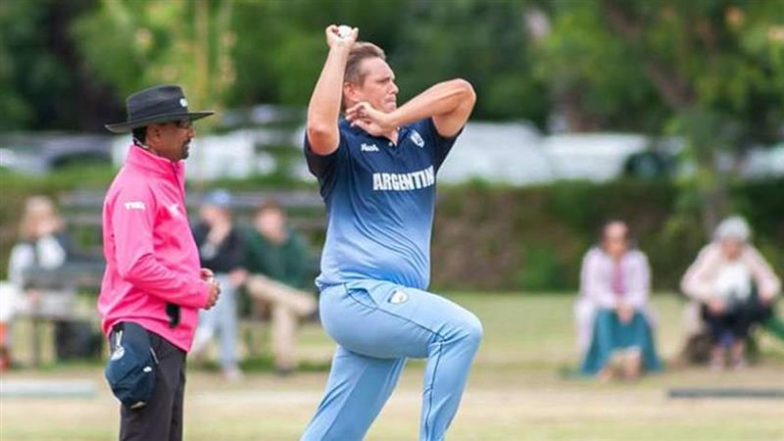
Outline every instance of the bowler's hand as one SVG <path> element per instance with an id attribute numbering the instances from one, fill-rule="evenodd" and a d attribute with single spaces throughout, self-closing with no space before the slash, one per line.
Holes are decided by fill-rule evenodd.
<path id="1" fill-rule="evenodd" d="M 377 110 L 367 102 L 361 102 L 345 110 L 346 112 L 346 119 L 350 122 L 352 126 L 357 126 L 374 136 L 380 136 L 388 133 L 396 129 L 392 117 L 387 113 Z"/>
<path id="2" fill-rule="evenodd" d="M 208 310 L 215 306 L 219 298 L 221 292 L 219 283 L 213 278 L 207 280 L 209 287 L 209 295 L 207 304 L 204 309 Z"/>
<path id="3" fill-rule="evenodd" d="M 346 47 L 350 49 L 356 41 L 358 37 L 358 28 L 353 28 L 350 34 L 346 38 L 341 38 L 339 34 L 338 26 L 333 24 L 327 27 L 325 31 L 327 43 L 330 48 L 337 47 Z"/>

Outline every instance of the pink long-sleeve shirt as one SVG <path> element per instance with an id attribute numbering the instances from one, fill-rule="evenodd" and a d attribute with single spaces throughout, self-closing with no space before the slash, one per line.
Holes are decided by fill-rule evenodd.
<path id="1" fill-rule="evenodd" d="M 581 294 L 599 307 L 610 309 L 614 308 L 621 302 L 639 310 L 647 305 L 651 279 L 649 265 L 646 257 L 642 252 L 635 250 L 628 251 L 619 262 L 624 279 L 625 291 L 621 296 L 613 292 L 613 281 L 614 263 L 611 257 L 598 248 L 592 248 L 584 258 L 581 274 Z"/>
<path id="2" fill-rule="evenodd" d="M 106 268 L 98 301 L 98 310 L 102 319 L 102 329 L 107 335 L 117 322 L 133 322 L 158 335 L 185 351 L 190 349 L 198 319 L 198 309 L 206 306 L 209 294 L 208 284 L 200 278 L 200 262 L 197 248 L 192 235 L 185 206 L 184 163 L 162 158 L 132 145 L 125 163 L 108 190 L 103 206 L 103 249 L 106 262 Z M 180 323 L 174 328 L 170 327 L 166 309 L 167 302 L 180 306 Z"/>
<path id="3" fill-rule="evenodd" d="M 723 254 L 719 243 L 714 242 L 705 246 L 700 252 L 696 260 L 688 269 L 681 282 L 681 290 L 691 298 L 701 302 L 706 302 L 719 294 L 715 290 L 715 283 L 722 270 L 730 263 Z M 750 244 L 745 244 L 738 261 L 747 267 L 753 279 L 762 298 L 769 299 L 778 295 L 781 289 L 781 282 L 760 253 Z"/>

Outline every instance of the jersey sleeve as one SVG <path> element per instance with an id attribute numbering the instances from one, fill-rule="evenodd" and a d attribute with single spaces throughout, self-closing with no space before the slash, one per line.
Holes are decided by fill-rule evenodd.
<path id="1" fill-rule="evenodd" d="M 422 130 L 422 133 L 428 143 L 432 148 L 434 164 L 435 169 L 438 170 L 446 158 L 458 137 L 462 133 L 463 129 L 462 127 L 456 135 L 447 138 L 439 134 L 433 121 L 432 118 L 428 118 L 418 123 L 418 129 Z"/>
<path id="2" fill-rule="evenodd" d="M 328 155 L 319 155 L 313 151 L 306 133 L 304 137 L 304 151 L 309 171 L 318 179 L 322 193 L 325 196 L 331 193 L 339 174 L 339 170 L 343 168 L 349 156 L 349 150 L 347 140 L 348 134 L 341 128 L 339 134 L 339 144 L 337 149 L 332 153 Z"/>

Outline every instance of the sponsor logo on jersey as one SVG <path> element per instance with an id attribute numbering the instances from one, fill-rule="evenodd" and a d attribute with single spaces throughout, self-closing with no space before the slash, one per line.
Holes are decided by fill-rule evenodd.
<path id="1" fill-rule="evenodd" d="M 124 203 L 124 205 L 125 209 L 130 211 L 131 210 L 139 210 L 143 211 L 147 209 L 143 201 L 131 201 Z"/>
<path id="2" fill-rule="evenodd" d="M 378 147 L 374 144 L 370 144 L 362 143 L 359 149 L 363 152 L 376 152 L 380 151 Z"/>
<path id="3" fill-rule="evenodd" d="M 417 190 L 435 185 L 435 174 L 433 165 L 423 170 L 407 173 L 373 173 L 373 191 L 402 191 Z"/>

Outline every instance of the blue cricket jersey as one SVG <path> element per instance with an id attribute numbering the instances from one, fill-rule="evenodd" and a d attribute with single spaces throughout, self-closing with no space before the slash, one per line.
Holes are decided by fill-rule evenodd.
<path id="1" fill-rule="evenodd" d="M 310 171 L 318 178 L 321 195 L 326 204 L 328 217 L 327 236 L 321 260 L 321 273 L 315 281 L 319 289 L 353 280 L 370 279 L 387 281 L 413 288 L 426 289 L 430 278 L 430 244 L 436 196 L 436 174 L 458 136 L 446 138 L 439 135 L 432 121 L 428 118 L 400 129 L 397 147 L 384 137 L 375 137 L 343 120 L 339 123 L 340 141 L 338 149 L 330 155 L 320 156 L 311 151 L 306 134 L 305 153 Z"/>

